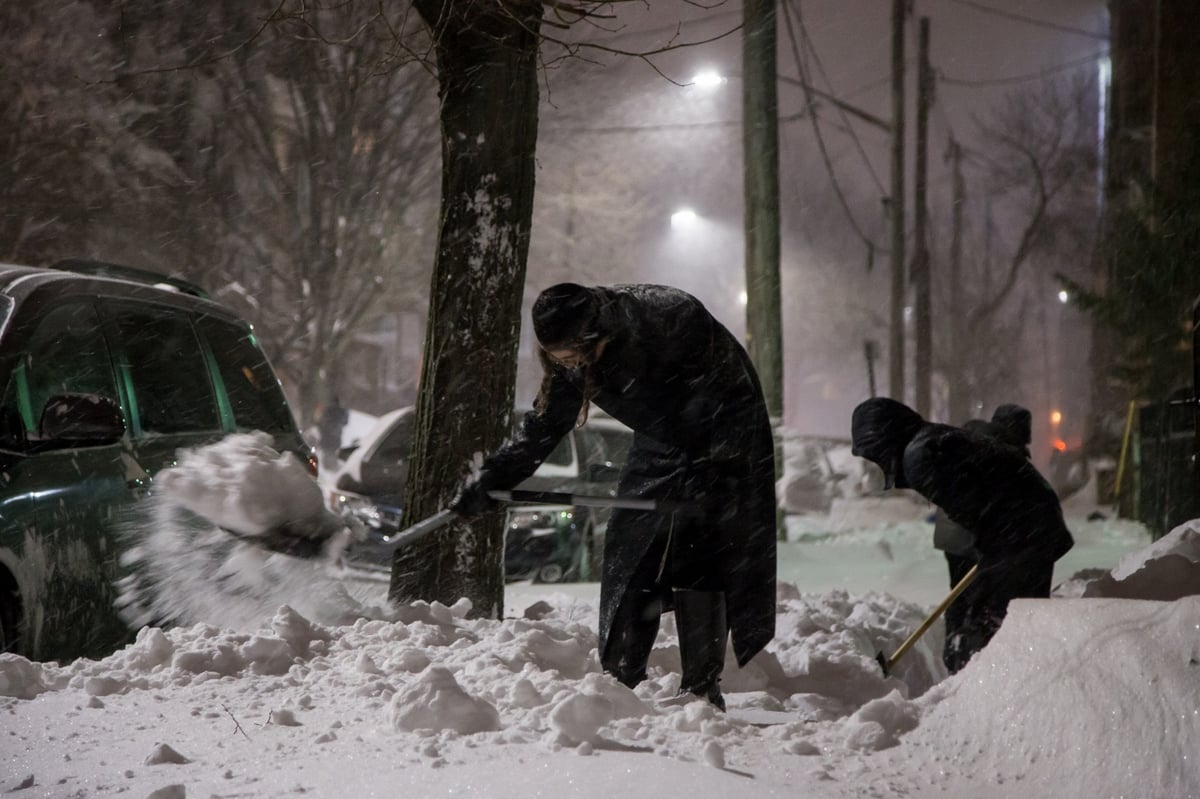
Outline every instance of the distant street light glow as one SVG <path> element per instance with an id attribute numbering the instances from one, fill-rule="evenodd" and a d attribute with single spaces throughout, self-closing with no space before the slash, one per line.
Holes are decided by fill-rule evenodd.
<path id="1" fill-rule="evenodd" d="M 726 79 L 714 70 L 706 69 L 699 72 L 692 78 L 692 84 L 698 87 L 707 89 L 716 87 L 726 82 Z"/>
<path id="2" fill-rule="evenodd" d="M 1070 298 L 1069 293 L 1065 290 L 1060 290 L 1057 295 L 1060 303 L 1066 304 Z"/>
<path id="3" fill-rule="evenodd" d="M 1062 419 L 1062 413 L 1057 410 L 1053 410 L 1050 415 L 1050 420 L 1052 425 L 1057 425 L 1061 423 Z"/>
<path id="4" fill-rule="evenodd" d="M 739 293 L 739 303 L 744 306 L 748 304 L 748 292 L 744 290 Z"/>
<path id="5" fill-rule="evenodd" d="M 681 208 L 673 213 L 670 218 L 672 228 L 679 228 L 689 226 L 695 223 L 698 217 L 695 211 L 690 208 Z"/>

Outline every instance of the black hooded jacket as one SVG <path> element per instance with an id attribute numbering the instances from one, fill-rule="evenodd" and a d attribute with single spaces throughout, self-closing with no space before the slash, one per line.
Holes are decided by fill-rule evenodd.
<path id="1" fill-rule="evenodd" d="M 885 397 L 864 401 L 854 410 L 852 422 L 853 453 L 876 463 L 885 471 L 886 485 L 913 489 L 944 511 L 951 519 L 976 534 L 975 547 L 984 568 L 1002 561 L 1055 561 L 1072 548 L 1073 540 L 1065 524 L 1057 495 L 1019 449 L 960 428 L 927 422 L 908 406 Z"/>
<path id="2" fill-rule="evenodd" d="M 587 391 L 593 404 L 635 431 L 634 441 L 617 487 L 621 495 L 683 501 L 702 513 L 653 514 L 620 510 L 613 512 L 605 538 L 599 634 L 602 653 L 619 603 L 636 568 L 657 535 L 675 536 L 712 554 L 698 563 L 726 593 L 730 628 L 738 662 L 744 664 L 773 637 L 775 616 L 776 518 L 773 435 L 759 381 L 747 354 L 735 337 L 692 296 L 675 288 L 651 285 L 588 287 L 599 313 L 596 325 L 608 341 L 598 361 L 582 370 L 550 365 L 544 407 L 526 415 L 512 440 L 484 461 L 480 478 L 488 489 L 508 489 L 528 477 L 577 421 Z"/>

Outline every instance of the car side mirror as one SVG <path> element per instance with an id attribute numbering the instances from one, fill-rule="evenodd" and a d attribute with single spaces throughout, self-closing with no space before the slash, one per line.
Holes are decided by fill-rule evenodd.
<path id="1" fill-rule="evenodd" d="M 98 446 L 116 443 L 125 435 L 126 427 L 121 407 L 116 401 L 103 395 L 79 393 L 53 395 L 45 405 L 39 423 L 39 439 L 44 442 L 64 443 Z"/>
<path id="2" fill-rule="evenodd" d="M 609 482 L 617 480 L 620 474 L 620 468 L 610 463 L 599 463 L 590 465 L 587 470 L 587 477 L 590 482 Z"/>

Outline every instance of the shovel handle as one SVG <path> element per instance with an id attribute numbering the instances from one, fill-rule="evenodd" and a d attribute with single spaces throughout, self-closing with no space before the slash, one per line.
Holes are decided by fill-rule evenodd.
<path id="1" fill-rule="evenodd" d="M 381 542 L 384 550 L 394 550 L 420 539 L 443 527 L 454 519 L 457 515 L 453 510 L 443 510 L 409 527 L 383 539 Z"/>
<path id="2" fill-rule="evenodd" d="M 503 502 L 562 505 L 572 505 L 654 511 L 669 511 L 681 509 L 680 503 L 661 500 L 626 497 L 592 496 L 561 492 L 521 490 L 488 491 L 490 499 Z"/>
<path id="3" fill-rule="evenodd" d="M 975 564 L 961 579 L 942 602 L 931 613 L 922 623 L 900 646 L 890 658 L 885 658 L 881 651 L 877 656 L 877 660 L 883 669 L 884 676 L 888 676 L 891 670 L 900 659 L 928 629 L 966 589 L 976 577 L 978 572 L 978 564 Z"/>
<path id="4" fill-rule="evenodd" d="M 658 500 L 618 497 L 585 496 L 567 493 L 513 490 L 509 491 L 492 491 L 488 494 L 493 500 L 507 502 L 523 502 L 549 504 L 580 505 L 659 511 L 675 510 L 677 504 Z M 451 510 L 443 510 L 423 520 L 380 541 L 383 551 L 392 551 L 422 538 L 450 523 L 458 514 Z"/>

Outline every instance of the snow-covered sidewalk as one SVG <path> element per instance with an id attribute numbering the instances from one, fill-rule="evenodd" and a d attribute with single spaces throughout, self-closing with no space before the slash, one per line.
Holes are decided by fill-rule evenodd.
<path id="1" fill-rule="evenodd" d="M 167 508 L 148 532 L 142 563 L 165 565 L 158 584 L 170 587 L 170 600 L 155 607 L 180 621 L 174 629 L 144 628 L 134 644 L 102 660 L 53 664 L 0 655 L 0 791 L 28 797 L 214 797 L 347 796 L 570 797 L 879 797 L 1141 796 L 1200 797 L 1200 707 L 1200 597 L 1194 596 L 1200 564 L 1200 528 L 1185 527 L 1150 547 L 1142 529 L 1126 522 L 1070 520 L 1078 545 L 1058 566 L 1056 598 L 1016 601 L 996 638 L 962 672 L 948 679 L 940 660 L 941 624 L 936 624 L 887 678 L 874 655 L 893 652 L 948 590 L 944 560 L 931 546 L 927 507 L 895 495 L 838 501 L 827 516 L 791 519 L 790 541 L 781 544 L 776 639 L 743 670 L 728 656 L 723 686 L 731 710 L 723 715 L 705 701 L 672 702 L 680 682 L 673 616 L 666 615 L 645 682 L 633 692 L 600 673 L 596 652 L 597 585 L 509 586 L 504 620 L 471 619 L 468 604 L 385 607 L 383 575 L 355 575 L 223 542 L 211 547 Z M 196 568 L 197 548 L 225 555 L 216 574 Z M 1081 568 L 1112 571 L 1105 579 L 1069 579 Z M 1146 585 L 1173 602 L 1138 600 Z"/>

